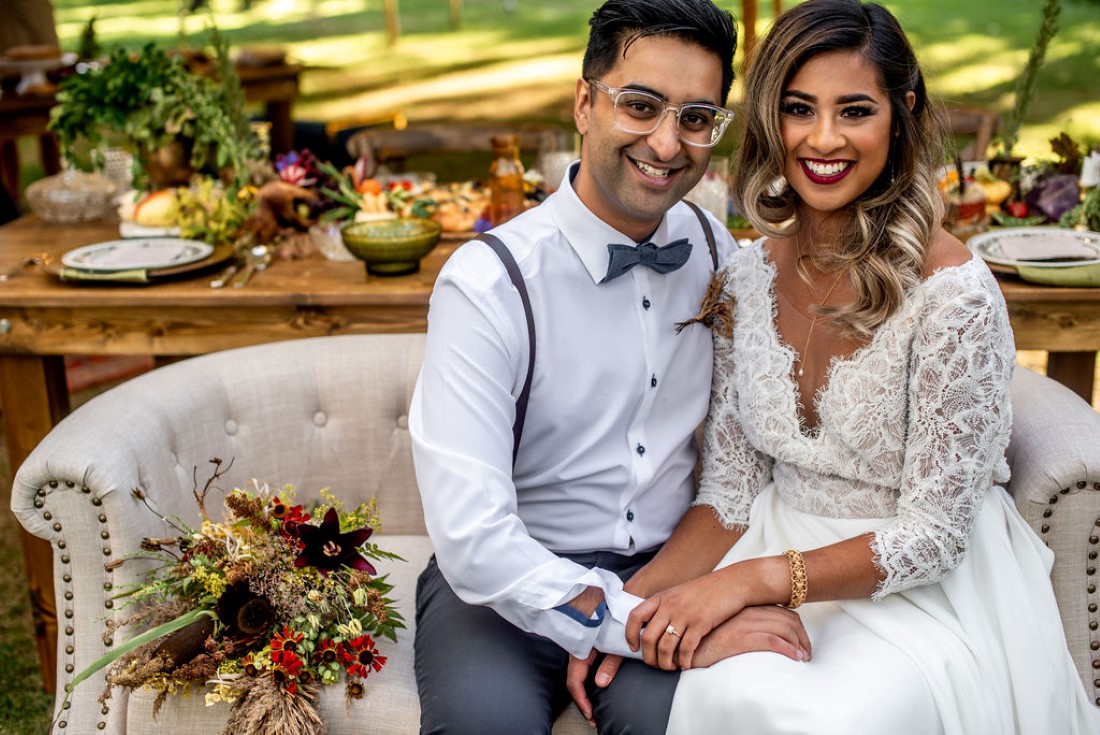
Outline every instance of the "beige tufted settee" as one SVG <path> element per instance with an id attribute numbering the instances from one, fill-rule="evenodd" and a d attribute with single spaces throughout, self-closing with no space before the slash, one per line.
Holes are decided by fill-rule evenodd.
<path id="1" fill-rule="evenodd" d="M 223 485 L 244 486 L 253 478 L 273 484 L 294 483 L 300 500 L 312 500 L 326 486 L 348 502 L 377 497 L 384 523 L 379 543 L 408 560 L 385 564 L 410 627 L 395 644 L 381 642 L 390 664 L 369 680 L 365 698 L 346 707 L 342 687 L 325 688 L 320 708 L 330 734 L 417 733 L 419 710 L 413 673 L 413 601 L 417 576 L 430 554 L 412 467 L 406 413 L 424 349 L 422 333 L 325 337 L 249 347 L 190 359 L 149 372 L 91 400 L 54 428 L 16 472 L 11 507 L 25 528 L 53 545 L 56 596 L 59 603 L 58 690 L 108 649 L 101 639 L 106 618 L 118 614 L 109 598 L 140 571 L 132 565 L 108 564 L 137 548 L 142 537 L 166 535 L 161 523 L 129 491 L 139 486 L 162 511 L 194 522 L 193 473 L 214 456 L 235 460 Z M 1100 560 L 1100 415 L 1062 385 L 1021 368 L 1012 387 L 1016 420 L 1008 456 L 1013 473 L 1010 489 L 1024 517 L 1056 552 L 1054 581 L 1072 654 L 1091 698 L 1100 698 L 1100 619 L 1096 571 Z M 101 674 L 83 683 L 59 718 L 57 733 L 220 733 L 226 719 L 226 705 L 206 707 L 202 697 L 171 697 L 153 720 L 152 693 L 116 691 L 104 706 L 97 701 L 104 685 Z M 554 733 L 591 733 L 573 706 L 555 724 Z"/>

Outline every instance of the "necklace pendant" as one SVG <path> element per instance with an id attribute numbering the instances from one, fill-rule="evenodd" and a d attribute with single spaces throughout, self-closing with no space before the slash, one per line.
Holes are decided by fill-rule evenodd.
<path id="1" fill-rule="evenodd" d="M 797 372 L 798 377 L 803 377 L 804 375 L 804 371 L 802 367 L 799 367 L 799 368 Z"/>

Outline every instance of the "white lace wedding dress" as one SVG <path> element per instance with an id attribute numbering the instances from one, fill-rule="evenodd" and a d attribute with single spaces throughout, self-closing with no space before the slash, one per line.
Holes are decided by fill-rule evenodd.
<path id="1" fill-rule="evenodd" d="M 714 506 L 726 524 L 748 524 L 748 530 L 720 564 L 794 549 L 809 550 L 862 534 L 873 533 L 873 552 L 885 579 L 871 599 L 806 604 L 799 610 L 812 642 L 812 661 L 803 664 L 770 652 L 748 653 L 681 674 L 668 731 L 676 735 L 793 733 L 971 735 L 1100 733 L 1100 712 L 1089 703 L 1070 659 L 1049 580 L 1051 553 L 1017 514 L 1001 484 L 1009 475 L 1004 456 L 1011 425 L 1009 385 L 1015 359 L 1013 339 L 1000 290 L 980 259 L 939 270 L 924 281 L 863 349 L 834 361 L 815 403 L 820 424 L 807 432 L 800 419 L 792 349 L 781 341 L 775 327 L 774 269 L 760 242 L 733 255 L 726 291 L 734 300 L 733 339 L 716 336 L 712 405 L 705 435 L 703 477 L 697 502 Z"/>

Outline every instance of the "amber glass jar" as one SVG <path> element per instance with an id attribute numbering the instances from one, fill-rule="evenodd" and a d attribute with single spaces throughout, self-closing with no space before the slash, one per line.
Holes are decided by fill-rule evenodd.
<path id="1" fill-rule="evenodd" d="M 525 198 L 523 177 L 524 169 L 519 156 L 518 140 L 515 135 L 496 135 L 491 139 L 493 150 L 493 160 L 490 170 L 490 221 L 493 226 L 500 225 L 523 211 Z"/>

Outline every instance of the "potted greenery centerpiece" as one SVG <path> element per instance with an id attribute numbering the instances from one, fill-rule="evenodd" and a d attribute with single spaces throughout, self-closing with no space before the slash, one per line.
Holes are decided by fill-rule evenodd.
<path id="1" fill-rule="evenodd" d="M 243 112 L 243 95 L 224 44 L 216 37 L 218 52 L 218 80 L 189 71 L 183 59 L 170 55 L 150 42 L 135 56 L 122 49 L 115 51 L 104 66 L 68 77 L 62 82 L 57 104 L 51 111 L 50 128 L 57 136 L 67 161 L 81 169 L 99 166 L 96 151 L 106 144 L 119 141 L 133 152 L 135 180 L 143 185 L 168 186 L 186 183 L 194 172 L 217 175 L 229 167 L 242 174 L 245 160 L 254 156 L 249 122 Z M 89 148 L 90 156 L 79 155 L 81 143 Z"/>

